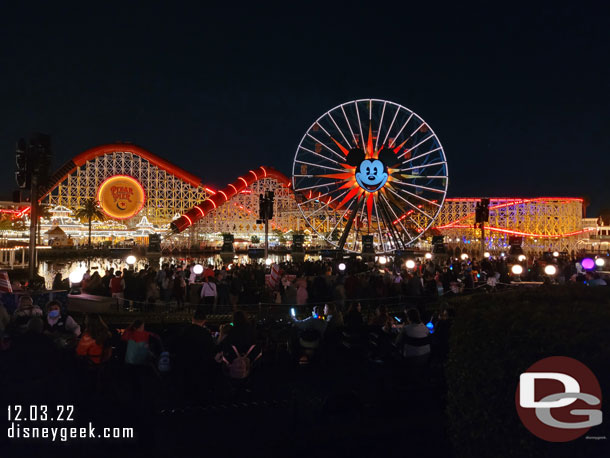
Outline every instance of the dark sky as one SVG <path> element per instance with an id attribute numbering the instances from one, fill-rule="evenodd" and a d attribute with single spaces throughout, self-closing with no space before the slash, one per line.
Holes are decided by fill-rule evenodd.
<path id="1" fill-rule="evenodd" d="M 507 6 L 500 10 L 497 2 L 479 2 L 464 7 L 463 2 L 402 2 L 400 6 L 368 1 L 367 6 L 333 7 L 328 3 L 285 2 L 283 8 L 240 7 L 236 2 L 226 2 L 231 8 L 219 9 L 178 2 L 155 7 L 151 2 L 134 5 L 105 3 L 97 9 L 51 2 L 44 6 L 15 2 L 0 9 L 0 146 L 7 164 L 0 172 L 2 193 L 13 189 L 14 141 L 36 130 L 53 135 L 55 167 L 87 148 L 119 140 L 134 142 L 202 177 L 207 184 L 223 185 L 254 166 L 271 165 L 289 174 L 294 153 L 302 134 L 319 115 L 338 104 L 358 98 L 383 98 L 405 105 L 423 117 L 434 129 L 444 146 L 449 165 L 449 196 L 587 196 L 591 201 L 590 214 L 610 205 L 610 187 L 607 179 L 610 160 L 610 18 L 608 6 L 584 6 L 574 1 L 543 6 Z"/>

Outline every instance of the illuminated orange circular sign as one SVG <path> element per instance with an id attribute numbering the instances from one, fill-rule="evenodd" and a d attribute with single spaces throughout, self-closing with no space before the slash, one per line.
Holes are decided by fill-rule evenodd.
<path id="1" fill-rule="evenodd" d="M 97 193 L 97 199 L 101 208 L 106 215 L 112 218 L 119 219 L 127 219 L 133 217 L 143 208 L 146 197 L 144 189 L 138 180 L 130 176 L 122 175 L 116 175 L 108 178 L 100 184 Z"/>

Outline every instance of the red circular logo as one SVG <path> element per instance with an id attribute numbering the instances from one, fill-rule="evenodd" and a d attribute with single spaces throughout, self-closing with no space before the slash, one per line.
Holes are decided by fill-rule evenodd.
<path id="1" fill-rule="evenodd" d="M 567 442 L 582 436 L 592 427 L 602 422 L 601 403 L 601 389 L 597 378 L 587 366 L 572 358 L 560 356 L 556 356 L 540 360 L 528 368 L 525 373 L 521 374 L 515 397 L 517 412 L 523 424 L 531 433 L 544 440 L 552 442 Z"/>

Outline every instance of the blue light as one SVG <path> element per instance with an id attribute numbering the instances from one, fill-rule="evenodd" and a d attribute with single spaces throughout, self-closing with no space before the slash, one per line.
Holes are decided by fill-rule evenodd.
<path id="1" fill-rule="evenodd" d="M 434 325 L 431 321 L 427 323 L 426 326 L 429 330 L 430 334 L 433 334 L 434 332 Z"/>

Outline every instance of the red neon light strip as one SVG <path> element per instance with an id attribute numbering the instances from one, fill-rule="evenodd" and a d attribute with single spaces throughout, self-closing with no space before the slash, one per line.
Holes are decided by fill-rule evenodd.
<path id="1" fill-rule="evenodd" d="M 498 198 L 490 197 L 490 201 L 504 202 L 509 201 L 519 201 L 523 200 L 534 201 L 578 201 L 582 202 L 584 200 L 582 198 L 568 197 L 542 197 L 529 199 L 516 197 L 512 198 Z M 449 202 L 479 202 L 482 198 L 447 198 L 446 201 Z"/>
<path id="2" fill-rule="evenodd" d="M 206 215 L 205 214 L 202 209 L 198 206 L 196 204 L 195 208 L 201 213 L 202 217 Z"/>
<path id="3" fill-rule="evenodd" d="M 215 210 L 217 207 L 217 206 L 215 202 L 212 200 L 214 199 L 210 199 L 210 201 L 213 205 Z"/>
<path id="4" fill-rule="evenodd" d="M 246 180 L 242 177 L 240 176 L 238 179 L 242 180 L 247 188 L 248 184 Z"/>
<path id="5" fill-rule="evenodd" d="M 226 202 L 228 199 L 228 198 L 226 194 L 221 190 L 218 192 L 221 193 L 224 197 Z"/>
<path id="6" fill-rule="evenodd" d="M 209 193 L 211 193 L 213 195 L 217 194 L 216 193 L 215 191 L 207 187 L 203 188 Z"/>
<path id="7" fill-rule="evenodd" d="M 252 173 L 254 176 L 256 181 L 257 179 L 258 181 L 258 177 L 254 171 L 250 170 L 249 173 Z"/>
<path id="8" fill-rule="evenodd" d="M 189 215 L 184 214 L 183 216 L 189 221 L 189 225 L 192 225 L 193 224 L 191 219 L 187 216 Z"/>
<path id="9" fill-rule="evenodd" d="M 262 169 L 264 173 L 264 177 L 267 177 L 267 173 L 266 169 L 262 166 L 260 168 Z"/>

